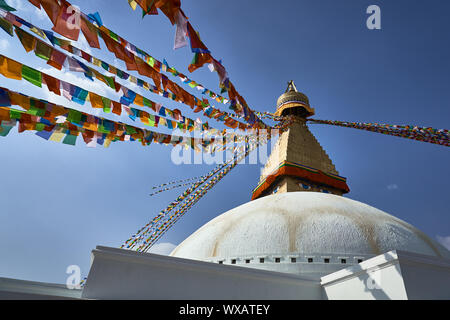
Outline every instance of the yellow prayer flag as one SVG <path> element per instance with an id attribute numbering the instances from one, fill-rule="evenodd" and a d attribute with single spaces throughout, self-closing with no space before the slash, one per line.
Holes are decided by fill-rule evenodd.
<path id="1" fill-rule="evenodd" d="M 34 26 L 30 28 L 30 32 L 31 31 L 39 36 L 44 39 L 46 39 L 46 36 L 44 32 L 40 29 Z"/>
<path id="2" fill-rule="evenodd" d="M 91 104 L 93 108 L 103 108 L 103 102 L 102 97 L 92 92 L 89 92 L 89 97 Z"/>
<path id="3" fill-rule="evenodd" d="M 109 147 L 112 140 L 110 138 L 106 137 L 103 145 L 104 145 L 105 148 L 108 148 Z"/>
<path id="4" fill-rule="evenodd" d="M 137 78 L 133 76 L 132 77 L 130 74 L 129 81 L 135 84 L 137 84 Z"/>
<path id="5" fill-rule="evenodd" d="M 133 10 L 135 10 L 137 6 L 137 4 L 135 0 L 128 0 L 128 2 L 130 6 Z"/>
<path id="6" fill-rule="evenodd" d="M 159 117 L 159 124 L 162 125 L 167 126 L 167 122 L 166 119 L 161 117 L 160 119 Z"/>
<path id="7" fill-rule="evenodd" d="M 143 96 L 142 96 L 138 94 L 137 94 L 135 98 L 134 103 L 135 104 L 142 107 L 144 106 L 143 100 Z"/>
<path id="8" fill-rule="evenodd" d="M 11 79 L 20 80 L 22 79 L 22 64 L 13 60 L 10 59 L 4 56 L 0 56 L 0 73 L 4 75 L 6 77 Z"/>
<path id="9" fill-rule="evenodd" d="M 59 142 L 61 141 L 65 134 L 65 132 L 64 134 L 65 129 L 59 128 L 60 129 L 56 129 L 50 137 L 49 139 L 50 141 Z"/>
<path id="10" fill-rule="evenodd" d="M 92 63 L 96 66 L 102 67 L 100 66 L 102 66 L 101 61 L 94 57 L 92 57 Z"/>

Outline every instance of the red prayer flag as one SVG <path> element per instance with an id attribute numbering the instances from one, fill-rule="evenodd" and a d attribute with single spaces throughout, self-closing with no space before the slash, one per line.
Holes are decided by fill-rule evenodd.
<path id="1" fill-rule="evenodd" d="M 47 61 L 47 65 L 48 64 L 59 70 L 61 70 L 65 60 L 67 57 L 65 54 L 55 49 L 53 49 L 50 59 Z"/>
<path id="2" fill-rule="evenodd" d="M 181 4 L 180 0 L 158 0 L 155 5 L 158 8 L 168 17 L 172 24 L 173 26 L 175 23 L 177 14 L 180 10 Z"/>
<path id="3" fill-rule="evenodd" d="M 188 66 L 188 70 L 191 72 L 192 72 L 201 67 L 206 63 L 211 63 L 213 58 L 212 57 L 209 53 L 196 53 L 195 56 L 194 61 Z"/>
<path id="4" fill-rule="evenodd" d="M 156 87 L 157 87 L 159 91 L 161 87 L 161 74 L 154 69 L 140 58 L 136 57 L 135 61 L 136 63 L 139 74 L 152 78 L 154 82 Z"/>
<path id="5" fill-rule="evenodd" d="M 91 47 L 95 48 L 100 49 L 100 46 L 96 27 L 89 21 L 85 20 L 82 16 L 81 21 L 81 30 L 87 41 L 90 46 Z"/>
<path id="6" fill-rule="evenodd" d="M 55 26 L 56 23 L 60 8 L 59 4 L 58 4 L 57 0 L 33 0 L 33 2 L 31 3 L 39 1 L 42 7 L 45 11 L 52 22 Z"/>
<path id="7" fill-rule="evenodd" d="M 60 95 L 60 83 L 59 79 L 53 77 L 47 74 L 43 73 L 42 72 L 43 81 L 47 86 L 48 90 L 55 93 L 55 94 Z"/>
<path id="8" fill-rule="evenodd" d="M 30 4 L 31 3 L 39 9 L 41 8 L 40 4 L 40 0 L 29 0 Z"/>
<path id="9" fill-rule="evenodd" d="M 62 0 L 62 4 L 52 30 L 72 40 L 77 41 L 78 39 L 81 26 L 81 14 L 78 8 L 71 5 L 66 1 Z"/>
<path id="10" fill-rule="evenodd" d="M 116 114 L 120 116 L 122 112 L 122 108 L 121 104 L 115 101 L 112 101 L 113 106 L 112 113 Z"/>
<path id="11" fill-rule="evenodd" d="M 203 44 L 198 35 L 189 22 L 187 22 L 187 28 L 190 40 L 191 46 L 191 48 L 193 52 L 204 53 L 209 53 L 209 51 L 207 47 Z"/>

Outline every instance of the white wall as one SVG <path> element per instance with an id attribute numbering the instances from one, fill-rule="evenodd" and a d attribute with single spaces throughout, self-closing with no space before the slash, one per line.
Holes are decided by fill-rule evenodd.
<path id="1" fill-rule="evenodd" d="M 81 299 L 81 290 L 76 289 L 72 290 L 68 289 L 65 285 L 22 280 L 4 278 L 0 278 L 0 300 L 51 300 L 56 299 L 60 300 L 65 299 Z"/>
<path id="2" fill-rule="evenodd" d="M 413 299 L 450 299 L 450 260 L 407 252 L 394 250 L 365 261 L 356 266 L 350 267 L 323 277 L 321 281 L 326 298 L 333 300 L 360 300 L 379 299 L 383 300 L 390 299 L 396 300 Z"/>
<path id="3" fill-rule="evenodd" d="M 305 280 L 298 276 L 274 272 L 220 264 L 185 259 L 146 253 L 139 253 L 127 250 L 103 247 L 98 246 L 92 253 L 92 264 L 82 296 L 83 298 L 96 299 L 182 299 L 192 300 L 199 299 L 205 300 L 218 299 L 262 299 L 322 299 L 322 291 L 318 281 Z"/>

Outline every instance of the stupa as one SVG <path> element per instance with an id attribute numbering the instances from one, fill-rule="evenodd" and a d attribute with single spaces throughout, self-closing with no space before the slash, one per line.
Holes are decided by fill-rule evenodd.
<path id="1" fill-rule="evenodd" d="M 251 201 L 220 215 L 203 226 L 174 249 L 171 256 L 297 274 L 316 280 L 325 275 L 392 250 L 400 250 L 439 257 L 450 257 L 448 250 L 411 225 L 389 214 L 363 203 L 342 196 L 350 191 L 345 179 L 339 175 L 331 159 L 307 127 L 306 120 L 316 111 L 310 106 L 308 97 L 297 90 L 294 82 L 290 81 L 286 90 L 277 101 L 276 116 L 292 116 L 294 119 L 288 129 L 281 134 L 269 157 L 260 177 L 259 182 L 253 192 Z"/>
<path id="2" fill-rule="evenodd" d="M 315 114 L 307 96 L 297 90 L 294 83 L 290 81 L 286 90 L 277 101 L 276 116 L 293 116 L 292 124 L 280 136 L 263 170 L 249 202 L 221 214 L 201 227 L 176 247 L 169 256 L 98 246 L 92 252 L 91 265 L 85 286 L 82 290 L 69 290 L 60 285 L 38 283 L 9 279 L 0 279 L 0 298 L 61 299 L 204 299 L 262 299 L 450 299 L 450 251 L 410 224 L 376 208 L 344 196 L 349 190 L 346 179 L 340 175 L 330 158 L 307 127 L 307 118 Z"/>

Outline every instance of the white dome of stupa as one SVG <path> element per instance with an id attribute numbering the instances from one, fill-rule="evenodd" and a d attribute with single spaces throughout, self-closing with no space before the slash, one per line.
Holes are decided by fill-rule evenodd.
<path id="1" fill-rule="evenodd" d="M 220 215 L 201 227 L 172 251 L 171 256 L 271 270 L 276 271 L 293 273 L 316 277 L 341 269 L 371 257 L 393 250 L 400 250 L 433 256 L 450 257 L 449 251 L 413 226 L 387 213 L 363 203 L 340 196 L 330 194 L 313 192 L 287 192 L 263 197 L 239 206 Z"/>

